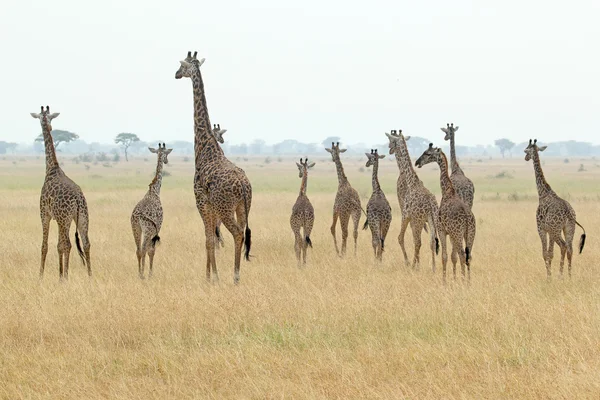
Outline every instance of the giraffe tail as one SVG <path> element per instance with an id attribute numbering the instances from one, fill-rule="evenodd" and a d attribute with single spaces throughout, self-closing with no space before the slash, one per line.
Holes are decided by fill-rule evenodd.
<path id="1" fill-rule="evenodd" d="M 156 235 L 152 238 L 152 246 L 155 247 L 157 243 L 161 242 L 160 241 L 160 238 L 158 234 Z"/>
<path id="2" fill-rule="evenodd" d="M 579 253 L 581 254 L 583 250 L 585 243 L 586 239 L 586 235 L 585 230 L 582 225 L 575 221 L 575 222 L 578 226 L 582 228 L 583 232 L 583 233 L 580 238 L 579 245 Z"/>
<path id="3" fill-rule="evenodd" d="M 75 241 L 77 250 L 80 257 L 84 266 L 86 265 L 86 263 L 84 253 L 82 249 L 81 244 L 79 237 L 78 230 L 79 210 L 79 206 L 77 209 L 77 216 L 75 220 L 76 225 L 75 234 Z"/>
<path id="4" fill-rule="evenodd" d="M 244 199 L 244 204 L 246 215 L 246 224 L 244 238 L 245 253 L 244 256 L 247 261 L 250 261 L 251 238 L 251 231 L 249 227 L 249 212 L 246 189 L 242 186 L 243 195 Z"/>
<path id="5" fill-rule="evenodd" d="M 215 229 L 215 234 L 219 244 L 222 246 L 220 247 L 224 247 L 224 240 L 222 236 L 220 230 L 219 225 L 218 223 Z"/>
<path id="6" fill-rule="evenodd" d="M 309 236 L 306 236 L 305 239 L 306 244 L 312 248 L 313 246 L 312 247 L 312 242 Z"/>
<path id="7" fill-rule="evenodd" d="M 369 225 L 368 217 L 363 225 L 363 228 L 361 229 L 366 230 L 368 227 L 368 223 Z"/>

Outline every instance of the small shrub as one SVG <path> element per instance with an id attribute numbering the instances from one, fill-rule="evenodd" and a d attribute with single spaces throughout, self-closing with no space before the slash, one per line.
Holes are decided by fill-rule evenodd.
<path id="1" fill-rule="evenodd" d="M 569 163 L 569 159 L 567 158 L 566 158 L 562 161 L 565 163 Z"/>
<path id="2" fill-rule="evenodd" d="M 120 154 L 117 152 L 115 152 L 113 156 L 112 161 L 115 162 L 115 163 L 120 161 Z"/>
<path id="3" fill-rule="evenodd" d="M 583 164 L 580 164 L 579 169 L 578 167 L 578 172 L 582 172 L 586 171 L 586 170 Z"/>
<path id="4" fill-rule="evenodd" d="M 364 173 L 365 172 L 365 168 L 364 167 L 360 167 L 359 170 L 360 173 Z"/>
<path id="5" fill-rule="evenodd" d="M 167 177 L 172 175 L 169 171 L 165 170 L 163 170 L 162 175 L 163 177 Z"/>
<path id="6" fill-rule="evenodd" d="M 85 166 L 86 170 L 89 170 L 90 169 L 90 165 L 88 164 L 83 165 Z"/>
<path id="7" fill-rule="evenodd" d="M 148 158 L 144 158 L 144 162 L 148 162 L 150 160 Z"/>
<path id="8" fill-rule="evenodd" d="M 13 166 L 14 165 L 17 165 L 17 162 L 16 161 L 12 161 Z"/>
<path id="9" fill-rule="evenodd" d="M 96 160 L 99 162 L 105 162 L 109 160 L 109 159 L 108 155 L 104 152 L 101 152 L 96 155 Z"/>
<path id="10" fill-rule="evenodd" d="M 244 156 L 243 161 L 247 161 L 246 162 L 249 160 L 247 159 L 249 158 L 245 157 Z"/>
<path id="11" fill-rule="evenodd" d="M 495 179 L 511 179 L 513 178 L 512 174 L 511 174 L 507 171 L 501 171 L 501 172 L 495 175 Z"/>
<path id="12" fill-rule="evenodd" d="M 89 177 L 92 179 L 102 179 L 102 176 L 97 174 L 94 174 Z"/>
<path id="13" fill-rule="evenodd" d="M 278 157 L 277 160 L 278 162 L 282 162 L 283 161 L 282 157 Z"/>
<path id="14" fill-rule="evenodd" d="M 103 165 L 103 167 L 109 168 L 113 166 L 108 162 L 105 162 L 101 165 Z"/>
<path id="15" fill-rule="evenodd" d="M 73 161 L 75 164 L 79 164 L 81 160 L 80 159 L 79 157 L 75 157 L 74 159 L 73 157 Z"/>
<path id="16" fill-rule="evenodd" d="M 267 156 L 264 161 L 265 164 L 270 164 L 272 161 L 270 157 L 271 156 Z"/>
<path id="17" fill-rule="evenodd" d="M 190 161 L 190 157 L 186 156 L 183 158 L 183 161 L 187 163 L 188 162 Z"/>

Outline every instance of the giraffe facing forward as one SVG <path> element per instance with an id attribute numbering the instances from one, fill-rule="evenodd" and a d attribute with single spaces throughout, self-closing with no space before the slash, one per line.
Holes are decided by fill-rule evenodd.
<path id="1" fill-rule="evenodd" d="M 40 213 L 43 231 L 42 247 L 41 252 L 40 279 L 43 275 L 48 247 L 48 238 L 50 222 L 53 218 L 57 221 L 59 233 L 57 249 L 59 257 L 59 279 L 68 279 L 71 244 L 69 238 L 70 222 L 75 221 L 75 240 L 78 252 L 84 264 L 87 265 L 88 275 L 91 276 L 90 245 L 88 234 L 89 218 L 86 200 L 80 187 L 68 177 L 61 169 L 57 159 L 51 133 L 52 129 L 51 122 L 54 118 L 59 117 L 59 113 L 51 113 L 47 105 L 45 111 L 42 105 L 40 113 L 31 113 L 32 117 L 40 120 L 45 147 L 46 169 L 46 174 L 40 197 Z M 81 244 L 78 237 L 81 236 Z"/>
<path id="2" fill-rule="evenodd" d="M 468 207 L 472 209 L 475 189 L 472 182 L 464 173 L 460 167 L 456 156 L 455 147 L 455 132 L 460 128 L 448 123 L 446 128 L 439 128 L 446 134 L 444 140 L 450 141 L 451 167 L 451 173 L 450 178 L 456 192 Z"/>
<path id="3" fill-rule="evenodd" d="M 138 263 L 138 270 L 140 279 L 144 279 L 145 258 L 147 253 L 149 258 L 149 279 L 153 275 L 153 261 L 156 245 L 160 239 L 159 234 L 163 219 L 163 211 L 160 198 L 163 164 L 168 164 L 168 156 L 173 149 L 166 149 L 164 142 L 161 146 L 159 142 L 158 149 L 152 148 L 148 148 L 151 153 L 157 154 L 157 164 L 155 176 L 149 185 L 148 191 L 142 200 L 138 202 L 133 211 L 130 219 L 136 248 L 136 252 Z"/>
<path id="4" fill-rule="evenodd" d="M 180 79 L 184 77 L 191 79 L 193 88 L 194 110 L 194 128 L 195 138 L 194 142 L 195 160 L 194 192 L 196 199 L 196 205 L 205 225 L 206 249 L 207 254 L 206 273 L 207 280 L 211 280 L 211 271 L 215 280 L 218 280 L 215 252 L 216 234 L 219 222 L 223 223 L 233 236 L 235 249 L 234 264 L 234 284 L 239 283 L 240 275 L 240 265 L 242 248 L 245 244 L 245 258 L 249 261 L 251 242 L 251 231 L 248 224 L 248 220 L 252 197 L 252 187 L 244 171 L 226 158 L 216 139 L 211 127 L 202 75 L 200 69 L 205 59 L 198 60 L 195 53 L 188 52 L 187 57 L 180 62 L 180 68 L 176 71 L 175 78 Z"/>
<path id="5" fill-rule="evenodd" d="M 555 193 L 545 179 L 540 162 L 539 153 L 545 150 L 547 146 L 538 147 L 536 138 L 532 143 L 531 138 L 525 150 L 525 161 L 533 160 L 534 169 L 539 199 L 539 205 L 536 212 L 537 229 L 542 243 L 542 253 L 546 264 L 547 278 L 551 279 L 551 265 L 553 257 L 554 246 L 555 242 L 561 250 L 560 272 L 562 276 L 565 256 L 567 256 L 569 278 L 571 274 L 573 248 L 573 241 L 576 224 L 584 230 L 579 242 L 579 254 L 583 250 L 586 238 L 585 228 L 576 220 L 576 213 L 570 204 Z M 564 238 L 560 234 L 564 234 Z"/>
<path id="6" fill-rule="evenodd" d="M 307 246 L 313 247 L 310 236 L 314 223 L 314 209 L 306 194 L 307 184 L 308 170 L 314 167 L 315 163 L 313 162 L 309 164 L 306 157 L 304 163 L 300 157 L 300 163 L 296 163 L 299 170 L 299 176 L 302 180 L 299 195 L 293 207 L 290 219 L 290 224 L 295 237 L 295 253 L 299 267 L 306 264 Z M 301 228 L 303 231 L 301 235 Z"/>
<path id="7" fill-rule="evenodd" d="M 376 260 L 382 261 L 382 254 L 384 250 L 384 243 L 391 223 L 392 217 L 391 208 L 382 189 L 381 189 L 378 178 L 378 173 L 379 159 L 385 158 L 385 155 L 379 155 L 377 151 L 372 149 L 370 154 L 365 152 L 367 159 L 366 168 L 373 166 L 372 179 L 372 194 L 367 205 L 367 219 L 364 225 L 363 229 L 370 228 L 372 235 L 372 243 Z"/>
<path id="8" fill-rule="evenodd" d="M 362 209 L 358 193 L 350 184 L 345 174 L 340 158 L 340 154 L 345 152 L 348 149 L 340 149 L 339 142 L 336 143 L 332 142 L 332 147 L 324 149 L 331 154 L 333 162 L 335 163 L 338 177 L 338 189 L 333 208 L 333 222 L 330 229 L 334 240 L 334 244 L 337 254 L 340 255 L 336 235 L 336 225 L 339 217 L 342 234 L 341 256 L 345 255 L 348 233 L 349 220 L 352 216 L 354 227 L 353 235 L 354 239 L 354 251 L 356 256 L 357 246 L 358 228 L 361 216 Z"/>
<path id="9" fill-rule="evenodd" d="M 457 257 L 460 258 L 462 276 L 465 277 L 465 263 L 468 270 L 468 277 L 470 281 L 470 269 L 471 253 L 473 246 L 476 230 L 476 224 L 474 215 L 468 206 L 460 197 L 455 189 L 448 173 L 448 164 L 446 156 L 441 149 L 435 147 L 430 143 L 428 149 L 416 160 L 415 165 L 420 168 L 424 165 L 434 162 L 437 163 L 440 169 L 440 183 L 442 194 L 439 210 L 439 216 L 438 231 L 441 240 L 442 254 L 443 275 L 444 281 L 446 278 L 447 256 L 447 249 L 446 236 L 449 235 L 452 246 L 451 258 L 453 265 L 453 272 L 455 278 Z M 463 240 L 465 244 L 463 247 Z"/>

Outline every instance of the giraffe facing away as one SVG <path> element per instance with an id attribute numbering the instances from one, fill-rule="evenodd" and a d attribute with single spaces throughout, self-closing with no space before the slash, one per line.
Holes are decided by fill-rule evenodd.
<path id="1" fill-rule="evenodd" d="M 432 257 L 432 269 L 435 273 L 436 268 L 435 259 L 438 249 L 437 227 L 438 217 L 438 208 L 435 196 L 425 187 L 423 183 L 418 177 L 412 165 L 406 144 L 406 140 L 401 130 L 392 130 L 391 133 L 385 133 L 389 140 L 389 154 L 396 154 L 400 161 L 399 167 L 406 180 L 406 193 L 404 197 L 404 209 L 402 216 L 401 230 L 398 240 L 403 253 L 406 265 L 410 265 L 404 242 L 405 233 L 409 223 L 410 223 L 413 235 L 413 241 L 415 250 L 413 260 L 412 267 L 417 268 L 420 263 L 421 233 L 424 229 L 426 222 L 429 226 L 430 242 L 430 246 Z"/>
<path id="2" fill-rule="evenodd" d="M 299 267 L 306 264 L 307 246 L 313 247 L 310 236 L 314 223 L 315 218 L 314 213 L 314 209 L 306 193 L 307 185 L 308 170 L 314 167 L 315 163 L 313 162 L 309 164 L 306 157 L 304 163 L 300 157 L 300 163 L 296 163 L 299 170 L 299 176 L 302 180 L 299 195 L 292 209 L 292 213 L 290 219 L 290 224 L 295 237 L 295 253 Z M 301 228 L 303 231 L 301 235 Z"/>
<path id="3" fill-rule="evenodd" d="M 163 164 L 168 164 L 168 156 L 173 149 L 166 149 L 164 142 L 161 146 L 160 142 L 157 149 L 153 148 L 149 148 L 149 152 L 157 154 L 157 164 L 155 176 L 149 185 L 148 191 L 142 200 L 138 202 L 133 211 L 130 219 L 135 243 L 138 266 L 139 278 L 144 279 L 145 258 L 147 253 L 149 258 L 149 279 L 153 275 L 153 261 L 156 245 L 160 239 L 159 234 L 163 219 L 163 211 L 160 198 Z"/>
<path id="4" fill-rule="evenodd" d="M 45 147 L 46 169 L 46 174 L 40 197 L 40 213 L 43 231 L 42 247 L 41 252 L 40 279 L 43 275 L 48 247 L 48 239 L 50 220 L 55 219 L 58 225 L 58 243 L 57 247 L 59 258 L 59 279 L 68 279 L 71 244 L 69 234 L 71 222 L 75 220 L 75 240 L 78 252 L 84 264 L 87 265 L 88 275 L 91 276 L 90 245 L 88 234 L 89 218 L 86 200 L 80 187 L 65 174 L 58 163 L 51 134 L 52 129 L 51 122 L 54 118 L 59 117 L 59 113 L 50 113 L 49 106 L 44 109 L 42 105 L 40 113 L 31 113 L 32 117 L 40 120 Z M 81 236 L 81 244 L 78 237 Z"/>
<path id="5" fill-rule="evenodd" d="M 384 250 L 384 243 L 391 223 L 392 217 L 391 208 L 382 189 L 381 189 L 378 178 L 378 173 L 379 159 L 385 158 L 385 155 L 379 155 L 377 151 L 372 149 L 370 154 L 365 152 L 367 159 L 366 168 L 373 166 L 372 179 L 372 194 L 367 205 L 367 219 L 363 229 L 370 228 L 372 236 L 372 243 L 376 260 L 382 261 L 382 254 Z"/>
<path id="6" fill-rule="evenodd" d="M 447 247 L 446 236 L 449 235 L 452 246 L 451 258 L 453 265 L 453 272 L 455 278 L 457 257 L 460 258 L 462 276 L 465 277 L 465 263 L 468 270 L 468 278 L 470 281 L 470 271 L 471 253 L 473 246 L 476 230 L 476 225 L 475 218 L 471 210 L 468 206 L 460 197 L 456 191 L 450 178 L 448 171 L 448 162 L 446 157 L 441 149 L 435 147 L 430 143 L 429 148 L 416 160 L 415 165 L 420 168 L 424 165 L 434 162 L 437 163 L 440 169 L 440 183 L 442 194 L 439 210 L 439 216 L 438 231 L 441 240 L 442 254 L 443 275 L 444 281 L 446 278 L 447 256 Z"/>
<path id="7" fill-rule="evenodd" d="M 203 80 L 200 68 L 205 59 L 198 60 L 195 53 L 188 52 L 187 57 L 180 62 L 180 66 L 175 75 L 175 79 L 190 78 L 192 82 L 194 105 L 194 127 L 195 139 L 194 143 L 195 161 L 194 191 L 196 199 L 196 204 L 205 226 L 207 260 L 206 267 L 206 278 L 210 281 L 212 272 L 214 280 L 218 280 L 215 252 L 216 235 L 218 223 L 222 222 L 233 236 L 235 249 L 234 268 L 234 284 L 239 283 L 242 246 L 246 245 L 244 257 L 249 261 L 251 242 L 251 231 L 248 225 L 248 219 L 252 198 L 252 187 L 244 171 L 226 158 L 214 135 L 210 122 Z"/>
<path id="8" fill-rule="evenodd" d="M 348 149 L 340 149 L 339 142 L 336 143 L 332 142 L 332 147 L 324 149 L 331 154 L 333 162 L 335 163 L 338 177 L 338 187 L 333 208 L 333 222 L 330 229 L 334 240 L 334 244 L 337 254 L 340 255 L 336 235 L 336 225 L 339 218 L 342 232 L 342 236 L 341 255 L 344 256 L 346 252 L 346 248 L 348 233 L 348 229 L 350 217 L 352 217 L 354 226 L 353 236 L 354 238 L 354 252 L 356 256 L 357 246 L 358 228 L 361 216 L 362 209 L 358 193 L 351 185 L 346 177 L 340 157 L 340 154 L 345 152 Z"/>
<path id="9" fill-rule="evenodd" d="M 571 277 L 573 242 L 576 224 L 584 230 L 579 242 L 579 254 L 583 250 L 586 238 L 585 228 L 576 220 L 576 213 L 569 203 L 557 195 L 545 179 L 540 162 L 539 153 L 545 150 L 547 146 L 538 147 L 536 138 L 533 142 L 530 138 L 528 145 L 525 150 L 525 161 L 533 160 L 534 169 L 539 199 L 539 205 L 536 212 L 537 229 L 542 243 L 542 254 L 546 265 L 547 279 L 551 279 L 551 265 L 553 257 L 554 243 L 558 245 L 561 251 L 560 272 L 562 277 L 565 255 L 567 256 L 569 277 Z M 560 234 L 564 234 L 564 238 Z"/>
<path id="10" fill-rule="evenodd" d="M 455 147 L 455 132 L 459 129 L 459 125 L 455 127 L 452 122 L 451 124 L 447 124 L 447 128 L 439 128 L 446 134 L 444 140 L 450 141 L 451 169 L 451 173 L 450 178 L 455 190 L 460 198 L 464 201 L 467 206 L 472 210 L 475 189 L 471 180 L 466 176 L 460 167 L 456 156 Z"/>

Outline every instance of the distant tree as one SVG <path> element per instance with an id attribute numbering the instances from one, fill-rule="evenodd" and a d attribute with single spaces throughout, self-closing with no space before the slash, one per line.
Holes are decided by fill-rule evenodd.
<path id="1" fill-rule="evenodd" d="M 338 142 L 340 141 L 340 137 L 338 136 L 330 136 L 320 143 L 326 148 L 330 147 L 332 142 Z"/>
<path id="2" fill-rule="evenodd" d="M 249 147 L 249 152 L 252 154 L 261 154 L 263 151 L 264 146 L 265 148 L 266 143 L 264 140 L 257 139 L 252 142 Z"/>
<path id="3" fill-rule="evenodd" d="M 406 141 L 408 152 L 414 156 L 419 156 L 427 149 L 430 142 L 428 139 L 421 137 L 415 136 L 411 136 L 409 140 Z M 389 144 L 384 147 L 389 147 Z"/>
<path id="4" fill-rule="evenodd" d="M 53 143 L 56 150 L 61 143 L 68 143 L 75 140 L 80 137 L 76 134 L 68 131 L 58 130 L 54 130 L 50 133 L 53 139 Z M 40 134 L 35 140 L 35 142 L 44 142 L 43 134 Z"/>
<path id="5" fill-rule="evenodd" d="M 512 149 L 515 145 L 515 143 L 506 138 L 502 138 L 502 139 L 495 140 L 495 145 L 500 149 L 503 159 L 505 155 L 506 150 L 507 151 L 512 155 L 511 151 Z"/>
<path id="6" fill-rule="evenodd" d="M 117 135 L 115 139 L 115 143 L 122 146 L 124 150 L 125 158 L 126 156 L 126 161 L 128 161 L 128 149 L 132 144 L 132 143 L 140 141 L 139 137 L 135 134 L 131 133 L 121 133 Z"/>
<path id="7" fill-rule="evenodd" d="M 0 141 L 0 154 L 4 154 L 8 151 L 6 150 L 11 150 L 13 153 L 17 146 L 17 143 L 11 142 Z"/>

